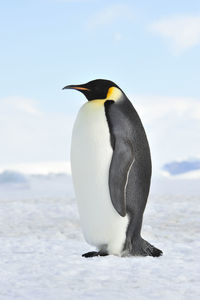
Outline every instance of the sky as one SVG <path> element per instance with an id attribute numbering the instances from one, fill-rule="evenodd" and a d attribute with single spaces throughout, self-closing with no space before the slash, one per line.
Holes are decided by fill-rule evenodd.
<path id="1" fill-rule="evenodd" d="M 121 87 L 132 102 L 139 114 L 145 127 L 151 148 L 153 163 L 155 172 L 161 169 L 163 164 L 171 161 L 199 157 L 200 149 L 200 91 L 199 87 L 200 75 L 200 1 L 171 1 L 145 0 L 137 1 L 71 0 L 7 0 L 0 3 L 0 79 L 1 83 L 0 96 L 0 166 L 4 165 L 31 162 L 69 161 L 71 131 L 77 112 L 85 100 L 82 94 L 74 91 L 61 91 L 66 84 L 79 84 L 98 78 L 110 79 Z"/>

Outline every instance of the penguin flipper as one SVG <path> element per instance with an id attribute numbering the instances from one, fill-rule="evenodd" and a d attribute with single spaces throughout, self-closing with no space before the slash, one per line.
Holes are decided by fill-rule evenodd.
<path id="1" fill-rule="evenodd" d="M 116 139 L 111 162 L 109 173 L 109 187 L 111 199 L 113 205 L 117 212 L 123 217 L 126 215 L 126 188 L 130 169 L 134 161 L 133 151 L 132 146 L 129 140 L 121 139 L 119 141 Z"/>

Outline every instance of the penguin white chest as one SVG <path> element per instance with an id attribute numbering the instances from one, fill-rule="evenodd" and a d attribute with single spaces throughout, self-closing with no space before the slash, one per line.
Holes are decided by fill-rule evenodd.
<path id="1" fill-rule="evenodd" d="M 109 170 L 113 151 L 110 142 L 110 136 L 108 124 L 106 118 L 103 101 L 99 100 L 96 100 L 85 103 L 81 108 L 79 112 L 73 129 L 71 151 L 71 162 L 73 182 L 80 215 L 81 224 L 86 241 L 99 249 L 107 250 L 111 254 L 115 254 L 120 255 L 125 241 L 128 222 L 128 216 L 121 217 L 114 208 L 110 199 L 109 186 Z"/>

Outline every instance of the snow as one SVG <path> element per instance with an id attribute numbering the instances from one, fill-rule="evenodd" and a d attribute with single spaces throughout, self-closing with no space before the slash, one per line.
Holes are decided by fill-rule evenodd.
<path id="1" fill-rule="evenodd" d="M 167 190 L 171 185 L 171 181 L 168 182 L 167 189 L 156 194 L 155 183 L 148 203 L 144 218 L 143 235 L 148 241 L 163 250 L 164 254 L 161 258 L 143 257 L 136 257 L 122 258 L 114 256 L 100 257 L 88 259 L 81 257 L 81 253 L 95 249 L 84 242 L 79 223 L 79 219 L 70 176 L 62 174 L 52 175 L 44 176 L 26 175 L 26 180 L 0 182 L 0 299 L 5 300 L 19 299 L 24 300 L 31 300 L 101 299 L 199 299 L 200 295 L 199 282 L 200 278 L 199 231 L 199 209 L 200 193 L 185 193 L 181 181 L 176 183 L 179 187 L 179 195 L 171 189 Z"/>

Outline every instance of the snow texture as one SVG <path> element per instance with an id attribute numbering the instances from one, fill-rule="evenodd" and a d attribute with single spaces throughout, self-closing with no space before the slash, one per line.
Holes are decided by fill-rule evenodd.
<path id="1" fill-rule="evenodd" d="M 121 258 L 116 256 L 98 257 L 88 259 L 81 257 L 81 253 L 95 249 L 84 242 L 79 223 L 78 214 L 70 177 L 62 175 L 32 176 L 27 177 L 28 184 L 25 180 L 17 180 L 17 184 L 1 182 L 0 190 L 0 300 L 10 300 L 14 299 L 25 300 L 33 300 L 102 299 L 191 299 L 199 299 L 200 295 L 199 280 L 200 282 L 199 227 L 199 210 L 200 195 L 185 194 L 168 196 L 151 195 L 144 215 L 143 237 L 163 251 L 164 255 L 160 258 L 144 257 L 135 257 Z"/>

